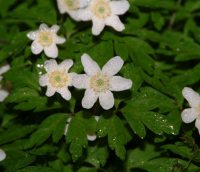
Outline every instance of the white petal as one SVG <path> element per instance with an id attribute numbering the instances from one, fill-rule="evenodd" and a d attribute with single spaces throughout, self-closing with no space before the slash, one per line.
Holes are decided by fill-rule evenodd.
<path id="1" fill-rule="evenodd" d="M 87 7 L 91 0 L 80 0 L 82 1 L 78 0 L 80 4 L 80 8 L 82 8 Z"/>
<path id="2" fill-rule="evenodd" d="M 60 12 L 62 14 L 66 12 L 67 12 L 67 10 L 66 6 L 64 2 L 64 0 L 57 0 L 57 5 Z"/>
<path id="3" fill-rule="evenodd" d="M 45 24 L 44 23 L 39 26 L 39 30 L 43 31 L 44 30 L 48 30 L 50 28 Z"/>
<path id="4" fill-rule="evenodd" d="M 82 100 L 82 106 L 87 109 L 93 108 L 92 107 L 97 100 L 98 98 L 98 94 L 95 94 L 95 92 L 89 89 L 88 88 L 85 92 L 84 96 Z"/>
<path id="5" fill-rule="evenodd" d="M 56 44 L 63 44 L 66 40 L 67 39 L 57 36 L 56 38 L 56 42 L 55 40 Z"/>
<path id="6" fill-rule="evenodd" d="M 71 120 L 72 118 L 70 115 L 67 120 L 68 124 Z"/>
<path id="7" fill-rule="evenodd" d="M 58 67 L 56 60 L 52 60 L 54 59 L 45 61 L 44 66 L 45 70 L 48 72 L 50 72 L 56 70 Z"/>
<path id="8" fill-rule="evenodd" d="M 39 85 L 42 86 L 42 87 L 47 85 L 48 83 L 48 74 L 43 74 L 45 75 L 41 75 L 39 79 Z"/>
<path id="9" fill-rule="evenodd" d="M 69 87 L 65 87 L 56 91 L 61 94 L 62 97 L 66 100 L 70 100 L 71 98 L 71 93 L 68 88 Z"/>
<path id="10" fill-rule="evenodd" d="M 72 84 L 73 86 L 79 89 L 85 89 L 89 87 L 89 77 L 85 74 L 79 74 L 81 75 L 76 75 L 73 77 Z"/>
<path id="11" fill-rule="evenodd" d="M 69 124 L 72 118 L 70 115 L 67 120 L 67 123 L 65 127 L 64 134 L 65 136 L 67 134 L 69 126 Z"/>
<path id="12" fill-rule="evenodd" d="M 7 72 L 10 68 L 10 65 L 6 64 L 7 65 L 2 65 L 4 66 L 0 67 L 0 75 L 2 75 L 2 74 Z"/>
<path id="13" fill-rule="evenodd" d="M 91 20 L 92 13 L 91 15 L 91 12 L 87 9 L 89 8 L 84 8 L 86 9 L 81 9 L 77 11 L 77 17 L 78 19 L 83 21 L 87 21 Z"/>
<path id="14" fill-rule="evenodd" d="M 79 17 L 79 13 L 78 15 L 77 11 L 70 11 L 66 12 L 70 15 L 70 17 L 76 21 L 80 21 L 81 19 Z"/>
<path id="15" fill-rule="evenodd" d="M 35 40 L 37 36 L 37 31 L 32 31 L 28 33 L 27 32 L 27 37 L 32 40 Z"/>
<path id="16" fill-rule="evenodd" d="M 198 131 L 200 135 L 200 119 L 196 119 L 195 123 L 195 127 L 199 130 Z"/>
<path id="17" fill-rule="evenodd" d="M 2 161 L 6 158 L 6 154 L 1 148 L 0 150 L 0 161 Z"/>
<path id="18" fill-rule="evenodd" d="M 69 124 L 66 124 L 64 132 L 64 135 L 66 135 L 68 130 Z"/>
<path id="19" fill-rule="evenodd" d="M 101 92 L 99 95 L 99 99 L 100 105 L 101 105 L 103 109 L 107 110 L 112 108 L 114 105 L 114 97 L 112 92 L 111 91 L 107 91 L 105 92 Z"/>
<path id="20" fill-rule="evenodd" d="M 184 112 L 181 113 L 181 117 L 184 123 L 190 123 L 196 119 L 198 115 L 198 112 L 193 108 L 189 108 L 182 111 Z"/>
<path id="21" fill-rule="evenodd" d="M 184 87 L 184 90 L 183 88 L 182 93 L 186 100 L 187 100 L 191 107 L 198 107 L 200 104 L 200 95 L 192 89 L 188 87 Z"/>
<path id="22" fill-rule="evenodd" d="M 94 116 L 95 120 L 98 122 L 100 118 L 100 116 Z"/>
<path id="23" fill-rule="evenodd" d="M 57 66 L 59 66 L 59 69 L 65 70 L 67 72 L 73 65 L 73 60 L 69 59 L 65 60 Z"/>
<path id="24" fill-rule="evenodd" d="M 97 36 L 98 35 L 101 33 L 105 26 L 105 22 L 103 20 L 93 19 L 92 22 L 93 22 L 92 29 L 92 34 Z"/>
<path id="25" fill-rule="evenodd" d="M 44 50 L 44 51 L 46 55 L 47 56 L 53 58 L 57 58 L 58 54 L 58 49 L 56 45 L 55 44 L 51 44 L 49 47 L 45 47 Z"/>
<path id="26" fill-rule="evenodd" d="M 100 69 L 98 64 L 93 60 L 91 58 L 88 54 L 83 54 L 81 57 L 82 64 L 84 68 L 85 73 L 89 75 L 93 75 L 101 71 L 100 70 Z"/>
<path id="27" fill-rule="evenodd" d="M 125 28 L 124 24 L 121 22 L 118 16 L 113 15 L 109 17 L 105 20 L 105 24 L 112 27 L 117 31 L 123 31 Z"/>
<path id="28" fill-rule="evenodd" d="M 124 61 L 120 58 L 122 57 L 117 56 L 112 58 L 104 65 L 104 66 L 102 70 L 102 72 L 106 73 L 107 75 L 112 76 L 119 72 L 122 67 L 124 63 Z"/>
<path id="29" fill-rule="evenodd" d="M 89 141 L 93 141 L 96 140 L 97 136 L 94 134 L 95 135 L 91 135 L 87 134 L 87 138 Z"/>
<path id="30" fill-rule="evenodd" d="M 50 29 L 52 32 L 57 33 L 60 28 L 58 25 L 53 25 Z"/>
<path id="31" fill-rule="evenodd" d="M 110 6 L 112 10 L 112 14 L 113 13 L 116 15 L 122 15 L 126 12 L 127 12 L 130 6 L 129 2 L 126 0 L 121 0 L 117 1 L 112 1 L 110 2 Z"/>
<path id="32" fill-rule="evenodd" d="M 5 99 L 9 94 L 6 90 L 0 90 L 0 102 L 3 102 Z"/>
<path id="33" fill-rule="evenodd" d="M 110 83 L 110 90 L 113 91 L 121 91 L 129 89 L 132 87 L 132 81 L 129 79 L 124 78 L 120 76 L 113 76 L 112 78 L 111 76 Z"/>
<path id="34" fill-rule="evenodd" d="M 68 86 L 72 86 L 73 85 L 72 82 L 73 78 L 78 74 L 74 73 L 68 73 L 69 81 L 68 82 Z"/>
<path id="35" fill-rule="evenodd" d="M 54 95 L 56 91 L 55 89 L 49 86 L 47 87 L 46 96 L 50 97 Z"/>
<path id="36" fill-rule="evenodd" d="M 34 42 L 31 44 L 31 50 L 33 54 L 37 55 L 41 53 L 43 49 L 43 46 L 36 41 L 32 41 Z"/>

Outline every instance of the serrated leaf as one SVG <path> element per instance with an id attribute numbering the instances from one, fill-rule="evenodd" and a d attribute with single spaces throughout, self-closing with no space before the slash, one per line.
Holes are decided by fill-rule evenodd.
<path id="1" fill-rule="evenodd" d="M 1 163 L 1 164 L 5 169 L 7 172 L 13 172 L 18 170 L 19 169 L 27 166 L 34 162 L 36 159 L 36 157 L 27 153 L 26 152 L 13 149 L 9 149 L 11 150 L 6 150 L 6 155 L 7 155 L 5 160 L 2 162 Z M 16 163 L 13 163 L 14 162 Z"/>
<path id="2" fill-rule="evenodd" d="M 181 142 L 177 142 L 174 144 L 167 144 L 161 147 L 164 149 L 169 150 L 174 153 L 186 158 L 190 160 L 192 156 L 193 157 L 194 156 L 192 152 L 192 149 L 188 147 L 182 143 Z"/>
<path id="3" fill-rule="evenodd" d="M 89 147 L 87 150 L 87 157 L 85 161 L 93 165 L 98 168 L 101 166 L 104 166 L 106 163 L 109 155 L 108 150 L 108 149 L 109 148 L 100 146 L 96 146 L 94 147 Z"/>
<path id="4" fill-rule="evenodd" d="M 84 167 L 80 168 L 77 172 L 97 172 L 97 169 L 88 167 Z"/>
<path id="5" fill-rule="evenodd" d="M 158 134 L 163 134 L 163 132 L 167 133 L 168 134 L 178 134 L 177 128 L 176 126 L 177 121 L 179 124 L 179 119 L 177 119 L 176 123 L 169 118 L 166 115 L 160 114 L 164 112 L 164 113 L 174 111 L 175 108 L 176 110 L 175 102 L 174 102 L 166 96 L 151 88 L 146 87 L 146 88 L 141 89 L 141 93 L 136 96 L 132 100 L 128 101 L 127 105 L 122 111 L 124 116 L 131 127 L 135 133 L 139 135 L 143 139 L 145 135 L 145 129 L 144 124 L 151 130 L 155 133 Z M 154 112 L 157 108 L 161 111 L 159 112 Z"/>
<path id="6" fill-rule="evenodd" d="M 55 172 L 57 171 L 53 169 L 48 167 L 33 166 L 30 166 L 26 167 L 16 171 L 17 172 L 40 172 L 38 171 L 45 172 Z"/>
<path id="7" fill-rule="evenodd" d="M 116 154 L 119 158 L 124 159 L 125 157 L 126 152 L 125 148 L 125 144 L 128 142 L 129 138 L 129 134 L 122 121 L 115 115 L 111 116 L 113 117 L 105 118 L 100 118 L 98 125 L 98 136 L 102 137 L 103 136 L 108 135 L 108 142 L 109 146 L 113 151 L 114 149 Z"/>
<path id="8" fill-rule="evenodd" d="M 33 133 L 30 137 L 26 144 L 26 148 L 31 148 L 31 147 L 40 145 L 44 142 L 52 135 L 53 141 L 55 143 L 57 143 L 61 138 L 64 134 L 64 130 L 66 125 L 67 117 L 67 115 L 65 114 L 55 114 L 48 117 L 42 122 L 38 128 L 38 130 Z"/>
<path id="9" fill-rule="evenodd" d="M 26 136 L 36 129 L 36 125 L 29 125 L 19 126 L 15 125 L 15 126 L 8 128 L 10 129 L 4 130 L 4 131 L 0 133 L 0 144 L 4 144 L 9 142 L 14 141 L 18 139 L 22 138 Z"/>
<path id="10" fill-rule="evenodd" d="M 83 149 L 84 147 L 85 149 L 88 144 L 86 134 L 86 130 L 84 120 L 82 117 L 82 116 L 81 112 L 80 114 L 76 114 L 76 116 L 72 118 L 69 125 L 67 134 L 66 135 L 66 139 L 67 143 L 70 143 L 70 153 L 72 154 L 72 158 L 74 161 L 78 160 L 78 158 L 82 155 Z"/>
<path id="11" fill-rule="evenodd" d="M 131 89 L 134 91 L 137 91 L 141 86 L 143 82 L 143 80 L 140 74 L 140 71 L 141 69 L 130 63 L 126 65 L 125 65 L 122 70 L 123 74 L 124 72 L 124 77 L 125 77 L 132 80 L 133 81 L 133 85 Z"/>

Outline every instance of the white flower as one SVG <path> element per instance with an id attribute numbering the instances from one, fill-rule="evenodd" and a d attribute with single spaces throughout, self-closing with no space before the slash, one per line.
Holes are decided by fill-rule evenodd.
<path id="1" fill-rule="evenodd" d="M 79 19 L 77 15 L 77 10 L 78 10 L 87 6 L 90 0 L 57 0 L 57 2 L 58 8 L 61 14 L 68 13 L 74 20 L 79 21 Z"/>
<path id="2" fill-rule="evenodd" d="M 80 19 L 84 21 L 87 21 L 92 20 L 93 25 L 92 27 L 92 31 L 93 35 L 99 35 L 106 25 L 113 27 L 116 31 L 122 31 L 125 29 L 124 25 L 120 20 L 118 16 L 119 15 L 123 15 L 129 8 L 129 2 L 126 0 L 119 0 L 115 1 L 107 0 L 91 0 L 88 6 L 84 9 L 80 9 L 77 14 Z"/>
<path id="3" fill-rule="evenodd" d="M 7 91 L 3 89 L 2 88 L 1 83 L 0 85 L 0 102 L 3 102 L 8 95 L 9 94 L 8 91 Z M 1 76 L 2 74 L 7 72 L 10 68 L 11 67 L 7 64 L 5 65 L 0 68 L 0 81 L 4 78 Z"/>
<path id="4" fill-rule="evenodd" d="M 58 92 L 64 99 L 69 100 L 71 99 L 71 94 L 68 88 L 68 86 L 72 86 L 72 77 L 76 74 L 74 73 L 68 73 L 68 70 L 72 67 L 73 63 L 73 61 L 71 60 L 64 60 L 59 66 L 55 60 L 49 60 L 45 62 L 44 67 L 47 72 L 46 74 L 40 76 L 39 80 L 39 84 L 42 86 L 47 86 L 46 96 L 50 97 L 52 96 L 56 93 L 54 92 Z"/>
<path id="5" fill-rule="evenodd" d="M 85 74 L 78 75 L 74 76 L 73 81 L 74 88 L 75 87 L 81 89 L 86 89 L 84 97 L 82 100 L 82 106 L 85 108 L 90 109 L 94 104 L 97 100 L 99 97 L 100 104 L 103 108 L 103 109 L 107 110 L 113 107 L 114 105 L 114 100 L 113 93 L 110 91 L 121 91 L 125 90 L 130 89 L 132 85 L 132 81 L 128 79 L 126 79 L 120 76 L 115 76 L 113 75 L 117 74 L 122 67 L 124 62 L 123 61 L 119 56 L 117 56 L 109 60 L 104 66 L 102 70 L 100 70 L 100 68 L 96 62 L 91 59 L 89 55 L 85 54 L 80 58 L 84 67 Z"/>
<path id="6" fill-rule="evenodd" d="M 40 29 L 36 31 L 32 31 L 27 34 L 27 37 L 32 40 L 33 40 L 33 42 L 31 46 L 31 50 L 33 54 L 40 54 L 43 49 L 46 55 L 47 56 L 52 58 L 56 58 L 58 55 L 58 49 L 56 45 L 57 44 L 62 44 L 65 42 L 65 38 L 64 38 L 57 36 L 57 33 L 60 27 L 58 25 L 54 25 L 50 28 L 45 24 L 41 24 L 39 28 Z"/>
<path id="7" fill-rule="evenodd" d="M 2 161 L 6 158 L 6 154 L 1 148 L 0 150 L 0 161 Z"/>
<path id="8" fill-rule="evenodd" d="M 97 137 L 96 134 L 87 134 L 87 138 L 89 141 L 93 141 L 96 140 Z M 69 124 L 72 118 L 73 117 L 69 117 L 67 121 L 67 123 L 65 127 L 64 135 L 66 135 L 68 130 Z M 95 119 L 98 123 L 99 119 L 99 116 L 95 116 Z"/>
<path id="9" fill-rule="evenodd" d="M 200 95 L 192 89 L 188 87 L 184 87 L 184 90 L 183 88 L 182 93 L 184 97 L 188 102 L 191 108 L 188 108 L 184 110 L 183 111 L 181 115 L 182 119 L 184 123 L 190 123 L 194 121 L 196 118 L 195 125 L 198 130 L 200 135 Z"/>

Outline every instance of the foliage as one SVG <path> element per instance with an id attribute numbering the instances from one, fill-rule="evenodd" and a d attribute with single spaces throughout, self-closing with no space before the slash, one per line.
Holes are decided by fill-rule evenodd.
<path id="1" fill-rule="evenodd" d="M 0 106 L 0 147 L 7 153 L 7 158 L 0 163 L 0 171 L 13 172 L 33 172 L 37 171 L 60 172 L 127 172 L 131 171 L 168 172 L 174 171 L 187 172 L 200 171 L 200 161 L 199 134 L 193 124 L 186 125 L 181 123 L 181 111 L 188 106 L 184 101 L 181 92 L 184 86 L 190 86 L 199 92 L 200 74 L 200 39 L 199 16 L 200 4 L 199 0 L 128 0 L 131 6 L 128 12 L 121 18 L 126 28 L 123 32 L 119 33 L 108 27 L 97 38 L 91 34 L 91 23 L 75 22 L 67 15 L 61 15 L 57 10 L 56 0 L 28 0 L 24 1 L 10 0 L 0 0 L 0 64 L 9 63 L 12 69 L 4 75 L 3 84 L 10 92 L 9 96 Z M 75 64 L 72 68 L 72 72 L 83 73 L 83 69 L 80 58 L 83 53 L 87 53 L 102 66 L 112 57 L 119 55 L 124 59 L 125 63 L 120 73 L 124 77 L 131 79 L 133 83 L 131 90 L 115 93 L 115 107 L 108 111 L 102 110 L 98 103 L 90 110 L 83 109 L 80 104 L 84 92 L 70 87 L 73 98 L 68 102 L 64 100 L 57 94 L 50 98 L 45 96 L 45 90 L 39 86 L 38 80 L 39 76 L 44 70 L 41 66 L 47 58 L 44 54 L 32 55 L 30 48 L 30 42 L 26 36 L 29 31 L 36 30 L 41 23 L 45 23 L 50 26 L 57 23 L 61 28 L 58 33 L 68 39 L 64 44 L 59 46 L 59 56 L 56 60 L 60 62 L 65 59 L 72 58 Z M 92 142 L 87 140 L 87 134 L 97 134 L 97 139 Z M 68 117 L 72 117 L 65 137 L 64 132 Z M 99 122 L 95 121 L 94 116 L 100 116 Z"/>

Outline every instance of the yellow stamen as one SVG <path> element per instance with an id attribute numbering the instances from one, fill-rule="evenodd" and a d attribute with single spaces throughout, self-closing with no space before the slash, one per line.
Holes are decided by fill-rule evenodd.
<path id="1" fill-rule="evenodd" d="M 61 88 L 68 85 L 69 79 L 68 75 L 65 73 L 63 72 L 65 71 L 54 71 L 50 73 L 49 76 L 49 83 L 50 83 L 52 87 L 57 88 Z"/>
<path id="2" fill-rule="evenodd" d="M 94 15 L 99 18 L 104 19 L 110 16 L 111 14 L 111 9 L 109 3 L 105 0 L 96 0 L 96 2 L 95 0 L 93 4 L 92 2 L 91 9 L 91 10 Z"/>
<path id="3" fill-rule="evenodd" d="M 38 41 L 42 46 L 47 47 L 45 46 L 50 46 L 53 42 L 52 33 L 49 31 L 41 31 L 39 34 L 38 39 Z"/>
<path id="4" fill-rule="evenodd" d="M 104 92 L 108 90 L 110 86 L 110 84 L 108 76 L 102 73 L 97 73 L 97 74 L 91 77 L 90 80 L 90 88 L 94 90 L 96 92 Z"/>
<path id="5" fill-rule="evenodd" d="M 79 9 L 80 4 L 79 0 L 65 0 L 67 6 L 70 11 L 71 9 L 71 11 Z"/>

